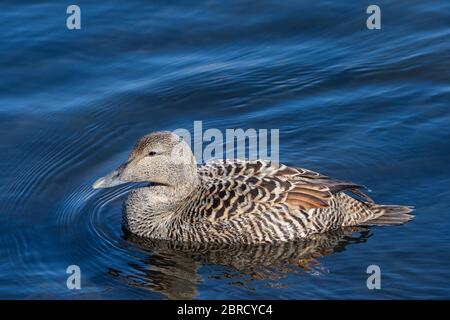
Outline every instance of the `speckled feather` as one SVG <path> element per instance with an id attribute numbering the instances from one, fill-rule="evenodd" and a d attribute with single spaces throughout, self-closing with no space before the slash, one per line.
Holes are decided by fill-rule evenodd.
<path id="1" fill-rule="evenodd" d="M 363 202 L 346 195 L 341 191 L 353 191 L 359 195 L 363 195 L 358 189 L 360 185 L 335 180 L 306 169 L 278 166 L 260 160 L 248 162 L 236 160 L 210 162 L 199 169 L 200 185 L 177 210 L 176 215 L 178 224 L 188 223 L 190 232 L 179 233 L 175 224 L 170 235 L 173 239 L 184 241 L 256 243 L 293 240 L 344 226 L 358 225 L 364 222 L 378 217 L 379 213 L 370 210 L 372 201 Z"/>

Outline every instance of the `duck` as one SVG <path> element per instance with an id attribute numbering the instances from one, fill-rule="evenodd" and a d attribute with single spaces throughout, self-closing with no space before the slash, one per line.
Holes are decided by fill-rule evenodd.
<path id="1" fill-rule="evenodd" d="M 208 161 L 199 166 L 189 145 L 183 138 L 170 131 L 157 131 L 140 138 L 124 163 L 111 173 L 95 181 L 92 187 L 96 189 L 113 187 L 127 183 L 135 183 L 136 187 L 129 192 L 123 205 L 122 224 L 126 231 L 144 238 L 189 243 L 236 244 L 254 244 L 284 242 L 310 238 L 318 234 L 345 227 L 401 225 L 413 219 L 412 206 L 376 204 L 364 191 L 362 185 L 336 179 L 304 168 L 294 167 L 263 160 L 222 159 Z"/>

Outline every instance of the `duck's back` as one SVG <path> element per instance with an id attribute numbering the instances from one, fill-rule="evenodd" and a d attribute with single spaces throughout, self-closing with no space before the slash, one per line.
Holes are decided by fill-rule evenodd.
<path id="1" fill-rule="evenodd" d="M 385 206 L 378 206 L 368 197 L 359 190 L 360 185 L 337 180 L 306 169 L 289 167 L 259 160 L 255 161 L 223 160 L 208 163 L 199 168 L 200 187 L 180 209 L 181 216 L 192 225 L 198 227 L 192 236 L 194 241 L 230 242 L 258 243 L 263 242 L 284 241 L 307 237 L 313 234 L 344 226 L 368 224 L 383 215 Z M 407 207 L 396 207 L 403 208 L 400 213 L 407 213 L 411 210 Z M 351 197 L 343 192 L 353 193 L 356 197 Z"/>

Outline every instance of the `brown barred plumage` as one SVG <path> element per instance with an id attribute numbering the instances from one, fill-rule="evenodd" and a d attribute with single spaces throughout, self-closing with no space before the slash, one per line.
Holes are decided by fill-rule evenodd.
<path id="1" fill-rule="evenodd" d="M 139 141 L 127 161 L 113 173 L 95 182 L 94 187 L 106 187 L 132 181 L 143 181 L 155 183 L 153 185 L 136 189 L 129 195 L 124 207 L 124 226 L 137 235 L 149 238 L 187 242 L 230 243 L 250 244 L 292 240 L 311 237 L 312 235 L 347 226 L 400 224 L 410 220 L 412 208 L 404 206 L 385 206 L 376 204 L 360 190 L 363 186 L 334 179 L 306 169 L 276 165 L 266 161 L 221 160 L 209 162 L 198 168 L 189 146 L 176 135 L 168 132 L 159 132 L 145 136 Z"/>

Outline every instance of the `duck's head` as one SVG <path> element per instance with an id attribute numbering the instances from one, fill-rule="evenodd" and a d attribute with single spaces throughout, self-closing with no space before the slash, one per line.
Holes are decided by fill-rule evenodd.
<path id="1" fill-rule="evenodd" d="M 92 186 L 94 189 L 111 187 L 130 182 L 147 182 L 175 188 L 188 184 L 196 183 L 197 174 L 196 160 L 188 144 L 179 136 L 171 132 L 165 131 L 149 134 L 143 137 L 137 142 L 127 160 L 115 170 L 106 176 L 99 179 Z"/>

